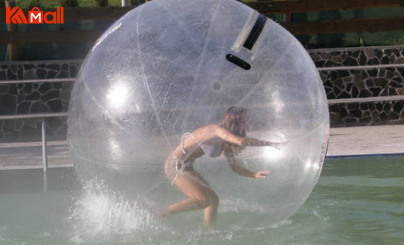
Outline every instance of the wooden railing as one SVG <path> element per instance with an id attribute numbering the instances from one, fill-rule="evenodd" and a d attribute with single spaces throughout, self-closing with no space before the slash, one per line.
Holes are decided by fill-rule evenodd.
<path id="1" fill-rule="evenodd" d="M 286 14 L 308 12 L 338 10 L 360 9 L 369 8 L 392 7 L 400 7 L 404 6 L 404 2 L 401 0 L 334 0 L 330 1 L 320 0 L 291 0 L 287 1 L 261 1 L 248 3 L 249 6 L 261 12 L 265 12 L 277 14 Z"/>
<path id="2" fill-rule="evenodd" d="M 334 10 L 342 10 L 372 8 L 391 7 L 404 7 L 404 0 L 335 0 L 331 1 L 317 0 L 298 0 L 296 1 L 264 1 L 248 3 L 248 5 L 260 12 L 267 15 L 272 14 L 285 14 L 285 21 L 280 23 L 294 35 L 303 34 L 344 33 L 351 32 L 370 32 L 391 31 L 404 30 L 404 16 L 398 17 L 371 19 L 358 19 L 305 22 L 293 22 L 293 13 Z M 0 33 L 0 45 L 12 43 L 17 44 L 35 42 L 93 42 L 100 36 L 103 30 L 85 30 L 81 31 L 25 32 L 18 32 L 12 31 Z M 115 7 L 93 8 L 65 8 L 65 20 L 93 20 L 108 19 L 113 20 L 122 16 L 136 6 L 129 7 Z M 5 23 L 5 9 L 0 10 L 0 21 Z M 43 9 L 43 11 L 53 11 L 50 9 Z M 26 15 L 28 10 L 24 10 Z"/>

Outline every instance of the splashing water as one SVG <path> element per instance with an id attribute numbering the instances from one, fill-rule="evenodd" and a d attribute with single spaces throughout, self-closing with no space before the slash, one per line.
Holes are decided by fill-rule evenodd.
<path id="1" fill-rule="evenodd" d="M 101 180 L 95 179 L 86 183 L 83 188 L 83 192 L 76 202 L 70 218 L 73 222 L 76 235 L 72 240 L 80 241 L 85 238 L 107 238 L 116 235 L 123 235 L 155 228 L 157 224 L 153 222 L 150 214 L 146 208 L 142 204 L 137 201 L 128 200 L 125 196 L 120 193 L 111 191 Z"/>

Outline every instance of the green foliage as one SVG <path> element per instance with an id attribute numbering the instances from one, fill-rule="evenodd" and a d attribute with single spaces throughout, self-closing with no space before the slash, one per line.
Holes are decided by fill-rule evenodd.
<path id="1" fill-rule="evenodd" d="M 29 2 L 28 9 L 32 9 L 34 7 L 43 7 L 41 4 L 40 0 L 32 0 Z"/>
<path id="2" fill-rule="evenodd" d="M 98 6 L 103 7 L 108 6 L 108 0 L 94 0 L 97 2 Z"/>
<path id="3" fill-rule="evenodd" d="M 61 0 L 61 6 L 64 7 L 78 7 L 79 5 L 78 0 Z"/>
<path id="4" fill-rule="evenodd" d="M 121 6 L 121 2 L 122 4 L 121 0 L 109 0 L 109 6 Z M 129 5 L 131 2 L 132 1 L 128 0 Z"/>

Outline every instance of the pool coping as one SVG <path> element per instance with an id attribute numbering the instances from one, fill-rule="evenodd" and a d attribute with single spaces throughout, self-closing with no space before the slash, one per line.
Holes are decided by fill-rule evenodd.
<path id="1" fill-rule="evenodd" d="M 404 125 L 384 125 L 382 126 L 373 126 L 351 127 L 331 128 L 330 131 L 329 145 L 326 159 L 339 158 L 370 157 L 404 156 Z M 23 147 L 16 144 L 3 144 L 0 148 L 0 170 L 35 169 L 39 169 L 43 168 L 40 144 L 34 145 L 27 147 Z M 48 164 L 49 168 L 59 168 L 74 167 L 69 161 L 68 146 L 66 140 L 59 142 L 49 142 L 48 149 L 49 154 L 48 159 Z M 3 149 L 10 149 L 8 152 Z"/>

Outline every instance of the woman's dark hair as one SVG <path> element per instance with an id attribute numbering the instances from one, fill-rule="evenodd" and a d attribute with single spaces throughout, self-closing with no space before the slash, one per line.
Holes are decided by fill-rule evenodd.
<path id="1" fill-rule="evenodd" d="M 229 108 L 228 108 L 224 114 L 222 122 L 221 121 L 220 126 L 225 128 L 227 129 L 232 133 L 238 136 L 245 137 L 246 137 L 246 132 L 244 126 L 241 130 L 240 127 L 240 123 L 242 119 L 243 121 L 246 114 L 246 109 L 242 107 L 233 106 Z M 230 143 L 225 143 L 224 146 L 224 151 L 237 154 L 238 153 L 246 147 L 244 147 Z"/>

